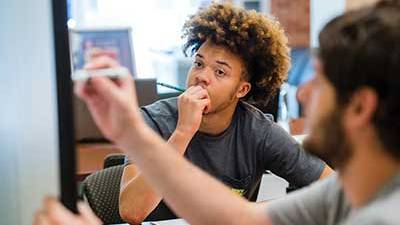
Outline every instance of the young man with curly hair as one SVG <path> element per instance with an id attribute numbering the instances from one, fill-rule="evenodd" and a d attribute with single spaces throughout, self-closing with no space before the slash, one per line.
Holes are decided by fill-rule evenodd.
<path id="1" fill-rule="evenodd" d="M 288 134 L 254 106 L 263 106 L 276 91 L 285 79 L 290 66 L 289 51 L 285 34 L 279 23 L 254 11 L 247 11 L 228 4 L 213 4 L 190 17 L 184 26 L 182 35 L 187 39 L 183 51 L 194 56 L 193 66 L 188 74 L 187 85 L 188 89 L 178 98 L 162 100 L 141 109 L 145 121 L 180 153 L 196 165 L 226 184 L 235 192 L 249 199 L 256 194 L 256 188 L 264 172 L 268 169 L 298 187 L 303 187 L 328 174 L 330 170 L 322 161 L 307 154 L 300 147 Z M 137 225 L 150 214 L 149 219 L 166 219 L 176 217 L 161 201 L 162 197 L 154 191 L 136 169 L 135 165 L 129 165 L 125 168 L 122 180 L 120 196 L 120 213 L 123 219 Z"/>

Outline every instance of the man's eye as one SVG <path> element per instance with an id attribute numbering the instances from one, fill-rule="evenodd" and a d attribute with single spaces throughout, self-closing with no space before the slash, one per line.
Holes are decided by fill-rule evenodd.
<path id="1" fill-rule="evenodd" d="M 225 71 L 220 69 L 218 69 L 215 71 L 216 75 L 216 76 L 221 77 L 225 76 Z"/>
<path id="2" fill-rule="evenodd" d="M 196 62 L 195 60 L 194 65 L 196 68 L 200 68 L 202 65 L 202 63 L 197 61 Z"/>

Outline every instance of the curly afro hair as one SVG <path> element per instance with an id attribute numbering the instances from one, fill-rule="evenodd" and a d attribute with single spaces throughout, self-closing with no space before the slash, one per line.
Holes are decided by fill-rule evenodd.
<path id="1" fill-rule="evenodd" d="M 269 100 L 276 92 L 286 78 L 290 65 L 289 49 L 287 45 L 287 38 L 282 27 L 276 20 L 267 17 L 253 10 L 249 11 L 229 4 L 224 4 L 212 3 L 209 7 L 199 10 L 199 12 L 189 17 L 183 27 L 183 33 L 182 38 L 187 39 L 182 49 L 186 56 L 188 52 L 193 55 L 207 39 L 211 40 L 214 44 L 223 46 L 242 58 L 246 67 L 243 77 L 251 83 L 252 87 L 250 91 L 244 99 L 257 107 L 262 107 L 266 106 Z"/>

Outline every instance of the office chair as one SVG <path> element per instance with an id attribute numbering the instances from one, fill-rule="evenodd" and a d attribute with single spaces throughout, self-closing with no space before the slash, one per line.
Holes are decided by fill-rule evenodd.
<path id="1" fill-rule="evenodd" d="M 124 155 L 111 155 L 105 158 L 104 165 L 104 169 L 96 172 L 88 176 L 82 183 L 82 188 L 83 194 L 92 209 L 97 216 L 102 220 L 104 224 L 114 224 L 125 223 L 120 216 L 119 211 L 119 201 L 120 183 L 124 168 Z"/>
<path id="2" fill-rule="evenodd" d="M 96 172 L 88 176 L 82 183 L 82 187 L 81 187 L 83 196 L 88 202 L 95 214 L 106 224 L 114 224 L 127 223 L 120 217 L 119 210 L 119 200 L 120 184 L 124 168 L 125 156 L 121 154 L 108 155 L 104 161 L 104 169 Z M 156 209 L 147 216 L 143 221 L 151 221 L 177 218 L 175 214 L 167 208 L 165 204 L 159 204 Z"/>

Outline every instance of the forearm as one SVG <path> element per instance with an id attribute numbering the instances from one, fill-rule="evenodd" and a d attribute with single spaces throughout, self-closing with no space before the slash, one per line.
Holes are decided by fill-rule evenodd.
<path id="1" fill-rule="evenodd" d="M 153 189 L 146 181 L 138 171 L 134 165 L 128 165 L 125 169 L 122 178 L 121 184 L 120 199 L 120 203 L 119 208 L 121 217 L 128 222 L 135 224 L 142 222 L 154 209 L 159 203 L 162 199 L 160 195 L 156 194 Z M 176 130 L 171 136 L 168 142 L 177 151 L 181 154 L 183 154 L 192 137 L 184 133 Z"/>
<path id="2" fill-rule="evenodd" d="M 120 141 L 123 148 L 132 150 L 126 152 L 135 159 L 135 163 L 141 168 L 143 174 L 152 186 L 169 204 L 177 214 L 188 220 L 190 224 L 248 224 L 255 223 L 262 224 L 267 224 L 268 220 L 265 214 L 239 196 L 232 194 L 229 189 L 193 165 L 183 158 L 151 130 L 144 125 L 143 129 L 133 129 L 131 133 L 135 133 L 134 138 L 128 138 Z M 141 146 L 140 149 L 134 150 L 135 146 Z"/>
<path id="3" fill-rule="evenodd" d="M 143 177 L 137 170 L 135 166 L 132 164 L 126 167 L 123 174 L 121 182 L 121 187 L 119 199 L 119 208 L 120 214 L 122 219 L 132 224 L 140 224 L 154 209 L 158 205 L 162 198 L 150 187 Z"/>
<path id="4" fill-rule="evenodd" d="M 182 131 L 178 128 L 173 132 L 173 133 L 169 139 L 168 142 L 169 145 L 173 147 L 176 151 L 182 155 L 185 153 L 186 149 L 190 142 L 194 134 L 189 133 Z"/>

